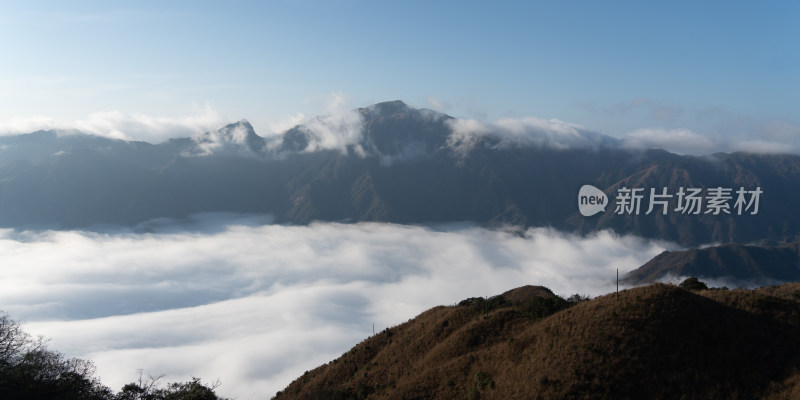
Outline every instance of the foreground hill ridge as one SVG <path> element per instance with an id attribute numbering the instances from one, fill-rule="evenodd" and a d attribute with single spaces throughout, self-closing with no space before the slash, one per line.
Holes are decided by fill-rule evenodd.
<path id="1" fill-rule="evenodd" d="M 571 126 L 527 127 L 524 135 L 504 135 L 501 128 L 485 127 L 486 131 L 471 132 L 458 124 L 458 119 L 430 110 L 413 108 L 398 100 L 357 109 L 343 116 L 318 116 L 275 137 L 260 137 L 246 120 L 194 137 L 173 139 L 157 144 L 123 141 L 85 135 L 44 132 L 0 138 L 0 227 L 74 229 L 106 224 L 137 225 L 156 218 L 184 219 L 196 213 L 219 212 L 274 215 L 276 223 L 307 224 L 313 221 L 359 222 L 366 221 L 414 224 L 469 222 L 488 227 L 547 227 L 583 234 L 604 230 L 696 246 L 707 243 L 779 243 L 800 240 L 800 215 L 793 206 L 800 203 L 800 156 L 735 153 L 700 157 L 676 155 L 662 150 L 638 150 L 622 148 L 609 138 Z M 763 193 L 759 215 L 687 215 L 680 212 L 618 215 L 611 203 L 603 213 L 587 218 L 577 212 L 577 192 L 585 184 L 595 186 L 611 197 L 621 187 L 666 188 L 673 194 L 680 187 L 762 188 Z M 671 198 L 668 208 L 675 209 L 676 199 Z M 559 136 L 558 129 L 567 129 L 568 135 Z"/>
<path id="2" fill-rule="evenodd" d="M 455 306 L 437 306 L 402 324 L 368 338 L 337 359 L 304 374 L 275 396 L 279 399 L 638 399 L 646 398 L 659 399 L 797 399 L 800 392 L 800 282 L 751 290 L 711 290 L 692 292 L 671 285 L 659 284 L 631 289 L 572 304 L 539 287 L 523 287 L 489 299 L 468 299 Z M 533 310 L 546 310 L 552 314 L 543 318 Z M 548 309 L 546 304 L 561 306 Z"/>

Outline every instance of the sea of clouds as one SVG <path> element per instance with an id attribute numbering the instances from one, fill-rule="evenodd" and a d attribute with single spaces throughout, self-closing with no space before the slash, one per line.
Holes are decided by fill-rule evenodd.
<path id="1" fill-rule="evenodd" d="M 614 291 L 616 268 L 624 275 L 671 245 L 607 232 L 581 237 L 542 228 L 524 230 L 491 230 L 469 225 L 413 226 L 378 223 L 341 224 L 317 223 L 306 226 L 271 225 L 269 216 L 205 214 L 188 221 L 155 221 L 133 228 L 99 231 L 0 231 L 0 307 L 21 321 L 28 332 L 50 338 L 50 347 L 66 354 L 93 360 L 104 383 L 116 390 L 137 377 L 137 369 L 149 375 L 166 375 L 164 380 L 182 380 L 194 376 L 223 382 L 218 393 L 240 399 L 269 398 L 305 372 L 337 357 L 376 331 L 402 323 L 432 306 L 454 304 L 467 297 L 495 295 L 524 284 L 545 285 L 564 297 L 576 293 L 594 296 Z"/>

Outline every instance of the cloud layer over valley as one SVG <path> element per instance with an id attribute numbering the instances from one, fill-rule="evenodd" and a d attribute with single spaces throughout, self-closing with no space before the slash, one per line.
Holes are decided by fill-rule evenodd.
<path id="1" fill-rule="evenodd" d="M 270 397 L 304 371 L 336 357 L 371 334 L 374 322 L 376 331 L 402 322 L 438 304 L 453 304 L 467 297 L 494 295 L 525 284 L 541 284 L 564 296 L 574 293 L 597 295 L 613 290 L 615 269 L 625 274 L 670 246 L 604 232 L 582 238 L 541 228 L 510 232 L 459 225 L 428 227 L 370 223 L 356 224 L 319 223 L 304 227 L 265 224 L 270 218 L 221 215 L 197 216 L 193 224 L 177 226 L 161 221 L 139 229 L 110 232 L 57 231 L 21 232 L 7 230 L 0 233 L 0 307 L 24 322 L 28 331 L 52 338 L 52 347 L 70 355 L 94 359 L 103 381 L 116 389 L 135 378 L 136 369 L 181 380 L 195 374 L 207 380 L 222 379 L 220 393 L 242 399 Z"/>

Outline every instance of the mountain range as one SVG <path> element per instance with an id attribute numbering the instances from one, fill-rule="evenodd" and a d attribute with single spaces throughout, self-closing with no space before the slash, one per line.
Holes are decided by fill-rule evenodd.
<path id="1" fill-rule="evenodd" d="M 171 139 L 158 144 L 118 140 L 72 132 L 41 131 L 22 135 L 0 137 L 0 227 L 76 228 L 107 224 L 136 225 L 155 218 L 182 218 L 204 212 L 269 213 L 280 223 L 304 224 L 313 221 L 377 221 L 418 224 L 465 221 L 487 226 L 545 226 L 586 234 L 601 229 L 672 241 L 689 246 L 707 243 L 778 243 L 800 239 L 800 214 L 793 208 L 800 203 L 800 157 L 787 154 L 718 153 L 705 156 L 676 155 L 663 150 L 625 148 L 614 138 L 556 121 L 534 121 L 522 126 L 487 125 L 392 101 L 358 109 L 343 115 L 319 116 L 277 135 L 260 137 L 246 120 L 193 137 Z M 679 188 L 701 188 L 706 203 L 711 188 L 732 188 L 729 212 L 691 214 L 676 212 Z M 605 212 L 586 218 L 578 212 L 578 192 L 582 185 L 593 185 L 610 197 Z M 641 188 L 645 196 L 640 214 L 615 212 L 614 198 L 627 188 Z M 733 208 L 737 189 L 761 190 L 759 213 L 738 215 Z M 669 191 L 668 213 L 645 213 L 650 189 Z"/>

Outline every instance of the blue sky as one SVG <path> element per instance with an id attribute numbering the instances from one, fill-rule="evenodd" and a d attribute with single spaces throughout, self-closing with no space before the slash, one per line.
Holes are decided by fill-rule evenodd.
<path id="1" fill-rule="evenodd" d="M 455 116 L 490 121 L 506 117 L 557 118 L 617 137 L 642 128 L 685 129 L 701 135 L 746 135 L 749 139 L 800 134 L 800 5 L 795 2 L 604 2 L 282 1 L 260 2 L 143 1 L 131 2 L 32 2 L 0 2 L 0 128 L 44 118 L 62 121 L 81 121 L 98 112 L 177 120 L 210 113 L 224 121 L 248 118 L 261 134 L 280 122 L 286 124 L 324 112 L 335 99 L 344 107 L 361 107 L 379 101 L 402 99 L 415 106 L 435 108 Z"/>

